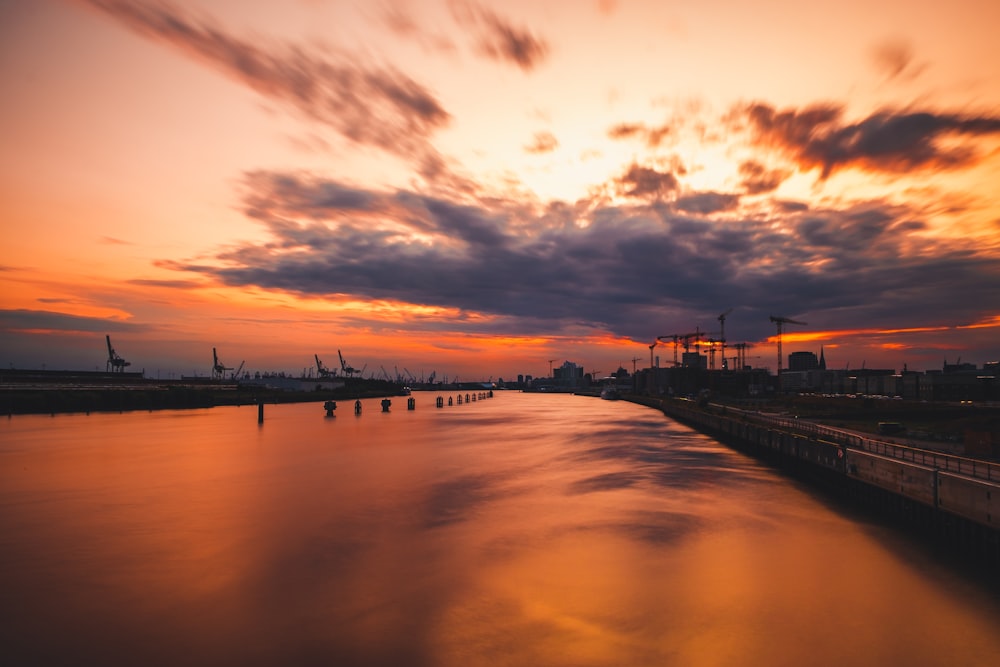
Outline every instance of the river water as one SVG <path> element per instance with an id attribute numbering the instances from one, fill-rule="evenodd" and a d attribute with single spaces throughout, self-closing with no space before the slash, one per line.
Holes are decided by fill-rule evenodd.
<path id="1" fill-rule="evenodd" d="M 415 393 L 416 410 L 397 397 L 389 414 L 369 399 L 359 417 L 343 402 L 335 418 L 325 418 L 320 404 L 268 405 L 262 426 L 253 406 L 145 413 L 13 417 L 0 422 L 0 657 L 6 665 L 616 665 L 1000 665 L 1000 599 L 882 526 L 848 514 L 753 460 L 639 405 L 574 396 L 497 392 L 494 398 L 436 409 L 432 393 Z"/>

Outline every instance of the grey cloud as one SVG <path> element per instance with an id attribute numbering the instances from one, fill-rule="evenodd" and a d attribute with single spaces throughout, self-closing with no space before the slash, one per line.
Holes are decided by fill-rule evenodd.
<path id="1" fill-rule="evenodd" d="M 777 110 L 766 104 L 750 104 L 735 115 L 747 120 L 758 144 L 776 149 L 787 154 L 803 169 L 820 168 L 822 178 L 827 178 L 836 170 L 849 167 L 892 173 L 900 173 L 919 168 L 951 169 L 975 165 L 980 158 L 973 141 L 978 137 L 1000 134 L 1000 116 L 986 115 L 968 115 L 922 111 L 880 111 L 854 123 L 843 123 L 843 108 L 838 105 L 817 105 L 800 109 Z"/>
<path id="2" fill-rule="evenodd" d="M 769 216 L 741 216 L 735 207 L 723 222 L 709 217 L 730 195 L 699 193 L 703 205 L 682 212 L 674 203 L 661 201 L 604 207 L 553 205 L 537 211 L 509 200 L 459 203 L 412 191 L 376 192 L 301 174 L 256 172 L 248 180 L 254 216 L 269 229 L 271 240 L 263 245 L 244 243 L 219 252 L 212 263 L 174 263 L 172 268 L 203 275 L 233 286 L 256 286 L 315 296 L 347 294 L 364 299 L 387 299 L 496 316 L 496 322 L 421 322 L 422 327 L 457 326 L 479 331 L 537 333 L 593 327 L 644 340 L 701 322 L 712 326 L 720 307 L 738 304 L 726 335 L 755 341 L 773 334 L 767 313 L 807 314 L 811 325 L 831 328 L 897 326 L 902 322 L 967 322 L 982 319 L 1000 298 L 1000 269 L 994 259 L 956 241 L 947 244 L 917 235 L 923 225 L 908 208 L 875 201 L 840 209 L 786 205 L 778 223 Z"/>
<path id="3" fill-rule="evenodd" d="M 714 192 L 700 192 L 685 195 L 677 198 L 676 203 L 677 209 L 685 212 L 701 214 L 705 215 L 735 209 L 738 205 L 740 199 L 739 195 Z"/>
<path id="4" fill-rule="evenodd" d="M 78 332 L 115 332 L 134 331 L 141 328 L 136 324 L 109 319 L 80 316 L 52 311 L 21 309 L 12 309 L 8 310 L 0 310 L 0 331 L 52 330 Z"/>

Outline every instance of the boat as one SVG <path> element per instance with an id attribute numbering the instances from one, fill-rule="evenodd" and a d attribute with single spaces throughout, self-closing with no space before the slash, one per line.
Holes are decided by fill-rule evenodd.
<path id="1" fill-rule="evenodd" d="M 605 400 L 618 400 L 620 397 L 617 387 L 611 386 L 606 386 L 601 390 L 600 397 Z"/>

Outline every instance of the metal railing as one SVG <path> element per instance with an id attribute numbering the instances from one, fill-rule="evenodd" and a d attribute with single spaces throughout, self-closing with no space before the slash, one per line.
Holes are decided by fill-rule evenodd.
<path id="1" fill-rule="evenodd" d="M 839 444 L 888 457 L 916 463 L 937 469 L 995 482 L 1000 482 L 1000 464 L 903 445 L 878 439 L 861 436 L 856 433 L 794 418 L 780 417 L 734 408 L 726 406 L 726 411 L 740 414 L 745 419 L 795 432 L 821 436 Z"/>

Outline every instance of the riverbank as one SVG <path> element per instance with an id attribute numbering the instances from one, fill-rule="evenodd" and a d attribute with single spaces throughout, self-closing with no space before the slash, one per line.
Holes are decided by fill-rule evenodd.
<path id="1" fill-rule="evenodd" d="M 46 414 L 145 411 L 172 409 L 187 409 L 265 403 L 269 404 L 351 400 L 404 395 L 403 388 L 397 384 L 376 380 L 356 380 L 338 388 L 307 391 L 286 391 L 259 385 L 227 384 L 137 383 L 108 386 L 51 387 L 37 386 L 7 386 L 0 389 L 0 414 Z"/>

